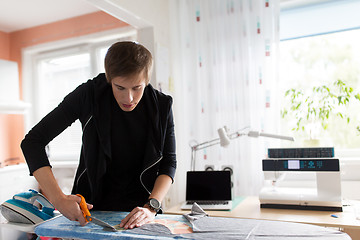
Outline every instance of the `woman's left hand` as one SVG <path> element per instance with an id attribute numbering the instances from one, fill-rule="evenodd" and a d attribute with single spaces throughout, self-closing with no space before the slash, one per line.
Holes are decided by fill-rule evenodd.
<path id="1" fill-rule="evenodd" d="M 155 218 L 156 213 L 155 211 L 151 211 L 149 208 L 143 207 L 136 207 L 121 221 L 120 226 L 126 229 L 131 229 L 135 227 L 139 227 L 151 221 Z"/>

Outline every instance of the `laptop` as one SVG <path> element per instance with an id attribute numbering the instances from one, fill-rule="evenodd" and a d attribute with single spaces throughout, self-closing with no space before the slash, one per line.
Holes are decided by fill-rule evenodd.
<path id="1" fill-rule="evenodd" d="M 231 174 L 231 171 L 187 171 L 186 186 L 186 201 L 181 207 L 182 210 L 190 210 L 195 201 L 202 209 L 207 210 L 231 210 L 232 206 Z"/>

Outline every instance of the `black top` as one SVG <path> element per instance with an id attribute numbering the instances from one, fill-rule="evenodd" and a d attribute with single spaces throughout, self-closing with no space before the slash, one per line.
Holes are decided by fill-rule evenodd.
<path id="1" fill-rule="evenodd" d="M 103 194 L 103 203 L 99 204 L 99 207 L 93 206 L 97 210 L 111 210 L 130 211 L 137 206 L 143 206 L 147 200 L 148 194 L 142 186 L 139 177 L 141 173 L 143 164 L 147 137 L 148 119 L 144 102 L 145 100 L 141 100 L 136 108 L 130 112 L 126 112 L 121 109 L 113 96 L 111 106 L 111 146 L 112 158 L 107 167 L 102 184 Z"/>
<path id="2" fill-rule="evenodd" d="M 111 86 L 107 81 L 104 72 L 93 79 L 82 84 L 66 96 L 60 104 L 29 131 L 22 142 L 21 146 L 31 174 L 38 169 L 44 166 L 51 166 L 45 151 L 45 146 L 70 125 L 78 119 L 81 123 L 83 132 L 82 137 L 82 145 L 78 167 L 73 185 L 72 194 L 80 194 L 84 196 L 86 201 L 100 207 L 100 202 L 106 202 L 103 195 L 104 191 L 102 182 L 112 160 L 112 144 L 111 103 L 114 99 Z M 158 91 L 149 84 L 145 87 L 143 98 L 148 120 L 147 134 L 143 162 L 141 167 L 142 171 L 140 175 L 141 187 L 149 194 L 152 190 L 156 179 L 158 175 L 164 174 L 174 178 L 176 167 L 175 136 L 172 109 L 172 98 Z"/>

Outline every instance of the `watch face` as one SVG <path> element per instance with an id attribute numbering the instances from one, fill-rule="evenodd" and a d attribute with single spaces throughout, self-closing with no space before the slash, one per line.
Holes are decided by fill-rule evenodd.
<path id="1" fill-rule="evenodd" d="M 159 209 L 160 207 L 160 202 L 156 199 L 150 199 L 150 206 L 154 208 L 155 209 Z"/>

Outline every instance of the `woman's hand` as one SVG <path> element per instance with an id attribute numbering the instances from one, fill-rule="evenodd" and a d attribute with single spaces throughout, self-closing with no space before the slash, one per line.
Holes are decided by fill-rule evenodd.
<path id="1" fill-rule="evenodd" d="M 86 223 L 86 222 L 79 205 L 81 201 L 81 197 L 74 195 L 65 195 L 62 191 L 57 182 L 54 176 L 50 167 L 49 166 L 45 166 L 36 170 L 33 174 L 39 183 L 44 194 L 54 206 L 61 213 L 68 219 L 74 221 L 78 221 L 83 227 Z M 91 204 L 87 204 L 89 209 L 92 209 L 93 206 Z"/>
<path id="2" fill-rule="evenodd" d="M 150 208 L 144 207 L 136 207 L 121 221 L 120 226 L 126 229 L 131 229 L 135 227 L 139 227 L 151 221 L 155 218 L 156 212 L 149 209 Z"/>
<path id="3" fill-rule="evenodd" d="M 72 221 L 78 221 L 82 227 L 83 226 L 86 225 L 86 221 L 79 205 L 81 201 L 81 197 L 74 195 L 62 195 L 61 197 L 55 200 L 53 204 L 54 204 L 55 208 L 67 218 Z M 88 209 L 92 209 L 93 205 L 87 203 Z"/>

